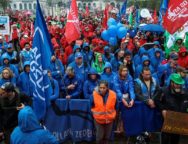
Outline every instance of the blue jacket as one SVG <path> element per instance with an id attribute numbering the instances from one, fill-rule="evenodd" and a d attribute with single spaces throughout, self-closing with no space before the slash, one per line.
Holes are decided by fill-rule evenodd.
<path id="1" fill-rule="evenodd" d="M 141 73 L 144 66 L 144 62 L 147 61 L 151 62 L 150 61 L 150 60 L 148 56 L 143 56 L 142 59 L 142 64 L 138 66 L 137 67 L 135 70 L 135 74 L 134 78 L 138 78 Z M 151 74 L 155 72 L 153 66 L 152 68 L 151 64 L 149 64 L 149 68 L 151 72 Z"/>
<path id="2" fill-rule="evenodd" d="M 24 71 L 22 72 L 21 73 L 18 79 L 17 86 L 19 87 L 20 91 L 20 92 L 24 93 L 28 96 L 32 96 L 31 97 L 33 96 L 33 92 L 34 88 L 32 82 L 31 82 L 29 77 L 30 75 L 30 73 L 28 73 Z"/>
<path id="3" fill-rule="evenodd" d="M 105 62 L 109 62 L 114 58 L 114 54 L 111 53 L 110 50 L 109 46 L 105 46 L 104 49 L 104 54 L 102 55 L 103 59 Z M 107 57 L 106 53 L 108 50 L 110 54 L 109 53 L 109 57 Z"/>
<path id="4" fill-rule="evenodd" d="M 144 47 L 141 47 L 138 52 L 138 54 L 137 54 L 133 57 L 133 61 L 134 69 L 139 65 L 142 63 L 142 57 L 143 55 L 148 53 L 147 50 L 146 51 Z"/>
<path id="5" fill-rule="evenodd" d="M 108 81 L 109 85 L 109 88 L 112 89 L 114 88 L 113 84 L 114 84 L 113 80 L 116 74 L 116 73 L 112 71 L 112 67 L 111 63 L 107 62 L 105 64 L 103 73 L 101 75 L 101 80 L 104 80 Z M 105 70 L 106 68 L 110 68 L 111 69 L 111 73 L 106 73 Z"/>
<path id="6" fill-rule="evenodd" d="M 158 68 L 158 67 L 164 59 L 162 50 L 158 48 L 155 48 L 152 53 L 151 55 L 150 53 L 151 64 L 155 70 L 156 72 Z M 160 52 L 160 57 L 156 57 L 155 54 L 156 52 Z"/>
<path id="7" fill-rule="evenodd" d="M 150 87 L 150 89 L 148 89 L 145 83 L 139 78 L 138 77 L 135 81 L 135 94 L 138 100 L 140 100 L 145 102 L 149 99 L 154 99 L 156 91 L 157 90 L 159 90 L 156 88 L 160 85 L 158 85 L 156 80 L 154 80 L 156 79 L 152 77 L 152 81 Z M 139 91 L 138 89 L 139 86 Z"/>
<path id="8" fill-rule="evenodd" d="M 169 63 L 162 65 L 161 63 L 158 67 L 158 71 L 156 72 L 158 72 L 158 76 L 160 80 L 161 80 L 164 75 L 164 82 L 166 83 L 169 77 L 172 73 L 176 72 L 176 69 L 175 68 L 171 68 L 170 65 L 170 63 Z"/>
<path id="9" fill-rule="evenodd" d="M 119 101 L 121 101 L 123 97 L 123 94 L 127 94 L 127 93 L 129 94 L 129 98 L 132 100 L 133 99 L 134 101 L 135 97 L 134 88 L 133 81 L 132 77 L 128 74 L 126 80 L 121 80 L 119 75 L 116 75 L 114 78 L 114 90 L 116 93 Z"/>
<path id="10" fill-rule="evenodd" d="M 100 77 L 100 76 L 95 69 L 91 68 L 88 74 L 88 80 L 87 79 L 84 83 L 83 90 L 84 98 L 86 99 L 90 99 L 92 95 L 95 88 L 96 87 L 97 87 Z M 91 80 L 89 77 L 92 73 L 93 74 L 97 75 L 97 79 L 95 80 Z"/>
<path id="11" fill-rule="evenodd" d="M 11 64 L 7 64 L 7 66 L 4 62 L 3 63 L 4 59 L 8 59 L 10 63 L 10 57 L 5 53 L 1 56 L 2 62 L 2 66 L 0 68 L 0 72 L 1 74 L 3 70 L 6 66 L 7 67 L 11 69 L 13 73 L 15 78 L 16 78 L 16 80 L 19 75 L 18 70 L 15 65 Z"/>
<path id="12" fill-rule="evenodd" d="M 50 67 L 49 68 L 52 74 L 52 77 L 58 81 L 59 82 L 60 82 L 64 74 L 64 67 L 62 63 L 59 59 L 56 59 L 55 62 L 50 61 L 52 62 L 50 62 Z"/>
<path id="13" fill-rule="evenodd" d="M 16 80 L 14 76 L 13 78 L 9 79 L 0 78 L 0 88 L 4 83 L 8 82 L 12 83 L 15 87 L 16 85 Z"/>
<path id="14" fill-rule="evenodd" d="M 83 83 L 86 79 L 87 81 L 87 75 L 89 71 L 90 67 L 88 64 L 86 65 L 83 63 L 79 68 L 78 65 L 74 62 L 73 62 L 70 64 L 68 65 L 73 68 L 76 73 L 76 74 L 82 81 Z"/>
<path id="15" fill-rule="evenodd" d="M 20 62 L 23 69 L 23 66 L 24 62 L 29 61 L 33 60 L 32 59 L 33 52 L 31 51 L 33 50 L 28 51 L 24 49 L 20 52 Z"/>
<path id="16" fill-rule="evenodd" d="M 119 49 L 117 50 L 116 51 L 113 58 L 112 58 L 110 62 L 112 66 L 112 70 L 115 72 L 117 72 L 119 69 L 119 67 L 122 63 L 123 65 L 123 59 L 118 59 L 118 55 L 117 57 L 119 51 L 121 51 Z"/>
<path id="17" fill-rule="evenodd" d="M 13 131 L 11 135 L 10 142 L 12 144 L 58 144 L 57 140 L 56 139 L 48 130 L 44 130 L 40 125 L 40 124 L 37 119 L 37 118 L 32 109 L 28 106 L 27 106 L 21 110 L 20 111 L 18 115 L 18 125 Z"/>
<path id="18" fill-rule="evenodd" d="M 87 62 L 88 64 L 92 64 L 91 63 L 93 57 L 93 53 L 89 48 L 89 51 L 87 51 L 86 52 L 85 47 L 89 47 L 89 44 L 88 43 L 84 43 L 82 48 L 83 62 Z"/>
<path id="19" fill-rule="evenodd" d="M 82 92 L 83 84 L 79 77 L 78 78 L 76 74 L 73 78 L 69 78 L 67 74 L 66 73 L 63 79 L 63 81 L 61 81 L 61 85 L 60 83 L 61 89 L 64 95 L 62 96 L 65 97 L 66 95 L 70 95 L 71 97 L 71 99 L 76 99 L 80 98 L 80 96 Z M 76 87 L 72 90 L 68 90 L 67 87 L 68 86 L 72 84 L 76 85 L 74 86 Z"/>
<path id="20" fill-rule="evenodd" d="M 50 96 L 50 100 L 57 100 L 55 99 L 59 98 L 59 93 L 60 89 L 59 91 L 59 85 L 57 81 L 55 79 L 51 78 L 50 79 L 50 92 L 51 92 Z"/>
<path id="21" fill-rule="evenodd" d="M 68 57 L 68 61 L 67 64 L 69 64 L 73 62 L 75 58 L 75 54 L 77 49 L 81 49 L 80 46 L 76 45 L 74 45 L 73 49 L 73 53 Z"/>

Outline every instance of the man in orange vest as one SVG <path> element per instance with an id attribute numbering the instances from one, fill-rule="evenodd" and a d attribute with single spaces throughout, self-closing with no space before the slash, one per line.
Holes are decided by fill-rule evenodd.
<path id="1" fill-rule="evenodd" d="M 113 123 L 116 117 L 116 104 L 117 102 L 116 93 L 108 88 L 108 82 L 103 80 L 102 80 L 93 92 L 93 96 L 91 99 L 92 106 L 91 110 L 94 118 L 94 121 L 96 129 L 96 140 L 98 144 L 107 144 L 110 138 L 111 133 L 112 131 Z"/>

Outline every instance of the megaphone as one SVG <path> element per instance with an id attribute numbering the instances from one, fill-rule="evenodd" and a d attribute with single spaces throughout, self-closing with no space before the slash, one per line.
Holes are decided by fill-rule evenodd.
<path id="1" fill-rule="evenodd" d="M 151 18 L 151 15 L 148 9 L 144 8 L 145 9 L 142 9 L 140 13 L 141 17 L 146 18 L 148 17 Z"/>

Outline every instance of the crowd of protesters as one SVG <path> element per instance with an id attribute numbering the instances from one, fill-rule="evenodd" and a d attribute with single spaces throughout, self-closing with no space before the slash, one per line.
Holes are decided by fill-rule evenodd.
<path id="1" fill-rule="evenodd" d="M 109 140 L 112 125 L 116 117 L 116 112 L 121 101 L 125 107 L 129 108 L 133 107 L 136 100 L 143 102 L 152 109 L 157 108 L 161 110 L 164 117 L 167 110 L 183 112 L 187 112 L 188 104 L 186 103 L 188 98 L 187 92 L 188 86 L 188 45 L 184 45 L 184 39 L 178 38 L 170 49 L 168 54 L 164 52 L 164 39 L 163 34 L 154 33 L 149 31 L 145 32 L 140 31 L 129 24 L 125 19 L 120 19 L 124 26 L 128 28 L 128 33 L 123 39 L 119 39 L 116 45 L 110 43 L 114 42 L 106 42 L 101 37 L 101 32 L 103 31 L 102 22 L 103 17 L 102 12 L 88 16 L 80 15 L 81 38 L 71 43 L 67 43 L 65 34 L 66 17 L 59 18 L 50 16 L 45 17 L 46 23 L 51 37 L 54 53 L 51 57 L 51 63 L 48 71 L 51 87 L 51 95 L 50 100 L 53 101 L 58 98 L 73 99 L 88 99 L 91 101 L 92 111 L 95 122 L 97 132 L 96 139 L 98 143 L 104 143 Z M 8 112 L 6 107 L 14 106 L 8 101 L 6 96 L 2 97 L 7 91 L 12 92 L 15 88 L 26 97 L 21 103 L 25 105 L 30 105 L 28 101 L 32 99 L 32 94 L 33 88 L 29 77 L 30 73 L 30 64 L 32 57 L 32 43 L 34 28 L 34 21 L 28 17 L 13 17 L 10 22 L 11 28 L 11 39 L 7 40 L 3 35 L 0 35 L 0 52 L 1 60 L 0 71 L 1 75 L 0 82 L 1 97 L 0 102 L 0 139 L 3 139 L 4 130 L 8 129 L 9 133 L 16 125 L 10 126 L 4 122 L 15 117 L 15 115 L 6 115 Z M 34 135 L 43 135 L 50 138 L 49 134 L 42 131 L 38 122 L 28 106 L 20 112 L 18 117 L 19 127 L 15 129 L 12 135 L 12 143 L 19 143 L 19 139 L 26 139 L 31 137 L 25 137 L 24 133 L 32 130 Z M 162 133 L 162 144 L 178 144 L 179 139 L 179 135 Z M 115 18 L 116 12 L 111 10 L 110 16 Z M 16 106 L 14 111 L 18 110 L 20 106 L 14 101 Z M 142 47 L 148 43 L 153 43 L 148 47 Z M 17 133 L 21 133 L 23 137 L 18 138 Z M 31 118 L 31 121 L 28 121 L 27 117 Z M 39 129 L 39 132 L 33 132 Z M 7 89 L 7 82 L 9 85 Z"/>

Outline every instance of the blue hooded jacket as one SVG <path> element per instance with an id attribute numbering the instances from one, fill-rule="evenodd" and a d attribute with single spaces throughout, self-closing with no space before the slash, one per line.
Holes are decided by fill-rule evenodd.
<path id="1" fill-rule="evenodd" d="M 158 48 L 155 48 L 153 52 L 150 54 L 148 55 L 150 55 L 151 63 L 151 64 L 155 70 L 156 72 L 157 70 L 157 69 L 160 64 L 164 59 L 162 50 Z M 158 51 L 160 53 L 160 57 L 156 57 L 155 55 Z"/>
<path id="2" fill-rule="evenodd" d="M 110 62 L 112 66 L 112 70 L 115 72 L 117 72 L 119 68 L 120 65 L 123 64 L 123 60 L 121 59 L 118 60 L 118 56 L 117 56 L 119 51 L 121 50 L 119 49 L 117 50 L 116 51 L 113 58 L 112 58 Z"/>
<path id="3" fill-rule="evenodd" d="M 101 80 L 106 80 L 109 84 L 109 88 L 111 89 L 115 88 L 113 86 L 114 83 L 113 80 L 116 74 L 116 73 L 112 71 L 112 67 L 111 63 L 107 62 L 105 64 L 103 73 L 101 75 Z M 111 69 L 111 73 L 106 73 L 105 70 L 106 68 L 110 68 Z"/>
<path id="4" fill-rule="evenodd" d="M 63 82 L 62 80 L 60 86 L 62 91 L 64 95 L 62 96 L 65 97 L 66 95 L 70 95 L 71 97 L 71 99 L 79 99 L 82 92 L 83 84 L 79 77 L 78 78 L 75 72 L 75 76 L 73 78 L 69 78 L 67 74 L 66 73 L 63 79 Z M 68 86 L 72 84 L 76 85 L 74 86 L 76 87 L 72 90 L 68 90 L 67 87 Z"/>
<path id="5" fill-rule="evenodd" d="M 24 69 L 23 73 L 22 71 L 18 79 L 17 86 L 19 87 L 20 91 L 20 92 L 24 93 L 28 96 L 32 96 L 31 97 L 33 96 L 33 92 L 34 88 L 32 82 L 31 82 L 29 77 L 30 75 L 30 73 L 27 73 Z M 30 65 L 30 62 L 28 61 L 27 60 L 24 64 L 24 68 L 28 65 Z"/>
<path id="6" fill-rule="evenodd" d="M 134 69 L 139 65 L 142 63 L 142 57 L 143 55 L 148 53 L 147 50 L 146 51 L 144 47 L 141 47 L 138 52 L 138 54 L 136 54 L 133 58 Z"/>
<path id="7" fill-rule="evenodd" d="M 86 99 L 90 99 L 96 86 L 98 85 L 98 82 L 100 78 L 100 76 L 94 68 L 91 68 L 88 74 L 88 78 L 84 83 L 83 90 L 84 98 Z M 91 74 L 97 75 L 97 76 L 96 80 L 91 80 L 90 77 Z"/>
<path id="8" fill-rule="evenodd" d="M 73 62 L 75 58 L 75 54 L 77 49 L 80 49 L 81 50 L 80 46 L 76 45 L 75 44 L 73 48 L 73 52 L 68 58 L 68 60 L 67 64 L 69 64 Z"/>
<path id="9" fill-rule="evenodd" d="M 82 52 L 81 50 L 83 57 L 83 61 L 89 63 L 87 64 L 91 64 L 92 59 L 93 57 L 93 53 L 90 49 L 90 47 L 88 51 L 85 50 L 86 47 L 89 47 L 89 44 L 88 43 L 84 43 L 82 47 Z"/>
<path id="10" fill-rule="evenodd" d="M 36 116 L 31 108 L 32 107 L 27 106 L 20 110 L 20 111 L 18 115 L 18 125 L 13 131 L 11 135 L 11 144 L 58 144 L 58 143 L 55 137 L 47 130 L 45 130 L 40 126 L 39 121 L 38 121 Z"/>
<path id="11" fill-rule="evenodd" d="M 104 49 L 104 54 L 102 56 L 104 61 L 106 62 L 110 62 L 114 57 L 114 56 L 110 51 L 110 47 L 109 46 L 105 46 Z M 110 53 L 108 58 L 105 54 L 108 50 Z"/>
<path id="12" fill-rule="evenodd" d="M 61 61 L 57 58 L 56 58 L 55 62 L 50 61 L 52 62 L 50 62 L 50 67 L 49 68 L 52 74 L 52 77 L 57 80 L 60 85 L 60 82 L 64 74 L 64 67 Z"/>
<path id="13" fill-rule="evenodd" d="M 153 68 L 150 63 L 150 60 L 148 56 L 143 56 L 142 59 L 142 65 L 137 66 L 137 68 L 135 70 L 135 74 L 134 78 L 138 78 L 139 76 L 142 72 L 143 66 L 144 68 L 144 63 L 145 61 L 149 61 L 149 68 L 151 72 L 152 75 L 154 72 L 155 72 Z"/>
<path id="14" fill-rule="evenodd" d="M 133 82 L 133 78 L 128 74 L 126 80 L 121 80 L 119 74 L 115 76 L 114 79 L 114 90 L 116 93 L 119 101 L 122 101 L 123 95 L 123 94 L 127 94 L 128 92 L 130 100 L 135 99 L 134 86 Z"/>
<path id="15" fill-rule="evenodd" d="M 90 67 L 91 66 L 87 64 L 86 66 L 83 62 L 82 65 L 80 67 L 77 65 L 75 61 L 73 62 L 72 63 L 68 65 L 68 67 L 72 67 L 76 73 L 76 74 L 81 80 L 83 83 L 86 79 L 87 81 L 87 75 L 89 71 Z"/>
<path id="16" fill-rule="evenodd" d="M 10 56 L 9 58 L 8 54 L 5 53 L 1 56 L 2 66 L 0 66 L 0 72 L 1 74 L 3 70 L 6 66 L 7 67 L 11 69 L 13 73 L 15 78 L 16 78 L 16 80 L 19 75 L 18 70 L 15 65 L 9 63 L 7 64 L 4 63 L 4 59 L 8 59 L 10 63 Z"/>

